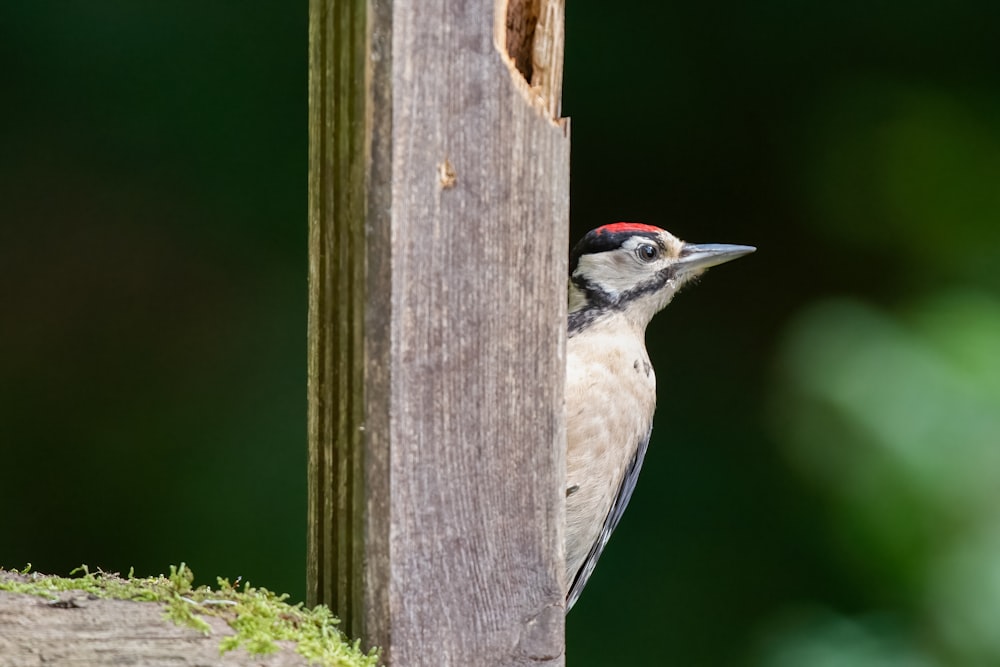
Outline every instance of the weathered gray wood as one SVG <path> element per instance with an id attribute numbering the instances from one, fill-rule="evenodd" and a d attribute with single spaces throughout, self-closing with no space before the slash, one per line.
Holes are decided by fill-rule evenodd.
<path id="1" fill-rule="evenodd" d="M 146 667 L 236 667 L 243 665 L 266 664 L 270 667 L 306 667 L 311 663 L 283 641 L 278 652 L 267 655 L 265 662 L 241 649 L 219 654 L 221 636 L 235 634 L 223 619 L 207 616 L 201 617 L 211 628 L 211 634 L 178 625 L 165 617 L 163 603 L 105 599 L 95 599 L 80 590 L 59 593 L 60 605 L 54 605 L 39 597 L 0 591 L 0 665 L 7 667 L 38 667 L 57 665 L 141 665 Z"/>
<path id="2" fill-rule="evenodd" d="M 538 0 L 511 8 L 482 0 L 371 0 L 367 3 L 312 0 L 310 36 L 310 468 L 309 601 L 329 602 L 345 620 L 345 630 L 383 648 L 392 665 L 563 664 L 564 345 L 569 149 L 566 125 L 557 121 L 562 45 L 562 2 Z M 531 57 L 530 85 L 513 64 L 527 48 Z M 513 58 L 501 52 L 511 34 L 523 34 Z M 529 23 L 511 31 L 507 19 Z"/>

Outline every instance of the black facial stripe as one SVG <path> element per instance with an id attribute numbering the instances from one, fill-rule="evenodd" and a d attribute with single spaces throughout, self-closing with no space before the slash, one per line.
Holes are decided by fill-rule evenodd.
<path id="1" fill-rule="evenodd" d="M 582 276 L 577 275 L 570 277 L 573 283 L 586 295 L 587 307 L 614 308 L 650 293 L 658 291 L 670 281 L 676 277 L 677 271 L 673 264 L 658 271 L 653 277 L 631 289 L 620 294 L 615 298 L 597 284 Z"/>
<path id="2" fill-rule="evenodd" d="M 567 331 L 569 339 L 584 330 L 603 315 L 614 309 L 591 307 L 585 307 L 581 309 L 569 314 Z"/>
<path id="3" fill-rule="evenodd" d="M 618 304 L 623 304 L 651 293 L 656 292 L 663 288 L 665 285 L 676 277 L 677 271 L 675 265 L 670 265 L 657 272 L 654 277 L 621 294 L 618 300 Z"/>
<path id="4" fill-rule="evenodd" d="M 611 295 L 597 284 L 580 275 L 571 276 L 572 283 L 584 293 L 588 307 L 609 307 L 615 305 Z"/>
<path id="5" fill-rule="evenodd" d="M 568 336 L 572 337 L 584 330 L 603 315 L 622 310 L 629 302 L 660 290 L 670 281 L 676 277 L 677 272 L 675 266 L 669 266 L 658 271 L 654 277 L 632 289 L 622 293 L 615 299 L 608 293 L 595 284 L 580 276 L 571 277 L 573 282 L 585 295 L 585 305 L 568 315 Z"/>
<path id="6" fill-rule="evenodd" d="M 568 336 L 571 337 L 585 329 L 602 315 L 616 309 L 616 305 L 610 294 L 594 283 L 581 276 L 571 276 L 571 281 L 583 293 L 585 300 L 584 306 L 568 315 Z"/>

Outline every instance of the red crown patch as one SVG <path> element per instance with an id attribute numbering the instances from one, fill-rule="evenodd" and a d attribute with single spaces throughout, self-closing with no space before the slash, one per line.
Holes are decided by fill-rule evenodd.
<path id="1" fill-rule="evenodd" d="M 600 235 L 607 234 L 630 233 L 658 233 L 664 230 L 657 227 L 640 223 L 624 222 L 619 222 L 602 226 L 595 230 L 595 233 Z"/>

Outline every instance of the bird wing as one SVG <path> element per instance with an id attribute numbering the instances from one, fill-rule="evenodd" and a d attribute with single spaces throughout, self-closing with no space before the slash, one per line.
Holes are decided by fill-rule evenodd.
<path id="1" fill-rule="evenodd" d="M 650 426 L 637 448 L 626 469 L 614 501 L 603 524 L 599 537 L 592 546 L 583 564 L 575 576 L 568 593 L 566 608 L 568 613 L 582 592 L 612 534 L 622 517 L 633 493 L 650 439 L 652 426 Z"/>

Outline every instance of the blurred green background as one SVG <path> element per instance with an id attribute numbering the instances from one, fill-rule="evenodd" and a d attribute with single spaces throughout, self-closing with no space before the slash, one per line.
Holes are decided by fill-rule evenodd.
<path id="1" fill-rule="evenodd" d="M 569 664 L 974 667 L 1000 664 L 1000 224 L 1000 5 L 990 2 L 630 3 L 569 0 L 564 112 L 573 118 L 573 238 L 606 221 L 639 220 L 661 225 L 689 241 L 755 244 L 758 254 L 713 271 L 656 319 L 647 340 L 662 386 L 654 438 L 633 503 L 567 624 Z M 140 3 L 106 0 L 91 3 L 7 2 L 0 5 L 1 109 L 0 196 L 0 565 L 64 573 L 79 564 L 151 575 L 185 559 L 205 583 L 221 575 L 304 596 L 307 2 Z"/>

